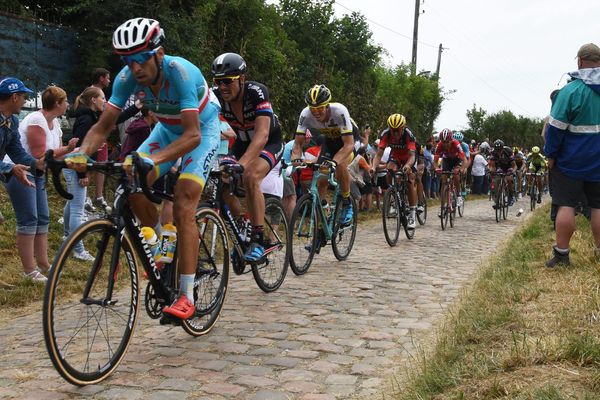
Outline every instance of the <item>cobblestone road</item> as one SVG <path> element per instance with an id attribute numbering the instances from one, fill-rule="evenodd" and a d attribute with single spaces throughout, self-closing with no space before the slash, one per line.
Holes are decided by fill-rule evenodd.
<path id="1" fill-rule="evenodd" d="M 62 380 L 48 359 L 41 330 L 41 311 L 17 318 L 0 326 L 0 398 L 60 399 L 65 398 L 128 399 L 291 399 L 316 400 L 373 397 L 386 387 L 393 371 L 413 348 L 412 342 L 427 335 L 480 265 L 502 240 L 522 223 L 527 212 L 519 218 L 515 218 L 516 208 L 529 206 L 525 199 L 510 209 L 509 220 L 496 223 L 488 200 L 467 202 L 466 217 L 458 220 L 455 228 L 442 231 L 435 210 L 430 210 L 428 224 L 417 229 L 414 240 L 408 241 L 402 231 L 397 247 L 389 248 L 385 241 L 379 219 L 360 225 L 354 249 L 347 262 L 337 262 L 329 246 L 323 249 L 306 275 L 299 278 L 290 273 L 278 292 L 266 295 L 256 286 L 251 275 L 233 276 L 221 319 L 208 336 L 193 339 L 178 327 L 164 327 L 142 314 L 127 356 L 115 373 L 99 385 L 77 388 Z"/>

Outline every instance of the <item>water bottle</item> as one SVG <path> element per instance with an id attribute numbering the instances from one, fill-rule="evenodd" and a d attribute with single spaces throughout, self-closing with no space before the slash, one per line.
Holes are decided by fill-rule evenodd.
<path id="1" fill-rule="evenodd" d="M 524 211 L 523 208 L 519 208 L 518 212 L 517 212 L 516 216 L 519 217 L 523 214 Z"/>
<path id="2" fill-rule="evenodd" d="M 150 252 L 157 262 L 161 257 L 161 255 L 158 238 L 153 228 L 149 227 L 142 227 L 141 230 L 143 236 L 150 248 Z"/>
<path id="3" fill-rule="evenodd" d="M 177 230 L 174 225 L 169 223 L 164 225 L 161 233 L 160 250 L 161 255 L 160 260 L 163 263 L 169 263 L 173 261 L 175 251 L 176 247 L 177 235 Z"/>

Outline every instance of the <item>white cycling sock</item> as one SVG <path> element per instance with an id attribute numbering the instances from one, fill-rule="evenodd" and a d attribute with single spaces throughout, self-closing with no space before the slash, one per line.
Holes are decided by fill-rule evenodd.
<path id="1" fill-rule="evenodd" d="M 194 284 L 195 274 L 180 274 L 180 293 L 185 295 L 192 303 L 194 300 L 194 292 L 193 294 Z"/>

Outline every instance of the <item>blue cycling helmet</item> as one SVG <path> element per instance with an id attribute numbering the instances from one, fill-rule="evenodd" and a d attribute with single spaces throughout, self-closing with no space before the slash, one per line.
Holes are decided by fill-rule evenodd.
<path id="1" fill-rule="evenodd" d="M 464 137 L 464 135 L 459 131 L 455 131 L 453 134 L 453 138 L 458 141 L 461 142 L 463 141 Z"/>

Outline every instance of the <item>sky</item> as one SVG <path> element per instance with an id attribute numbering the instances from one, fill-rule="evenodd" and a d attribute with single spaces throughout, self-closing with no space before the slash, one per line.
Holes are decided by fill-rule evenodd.
<path id="1" fill-rule="evenodd" d="M 423 0 L 420 7 L 417 60 L 417 70 L 436 71 L 439 43 L 443 45 L 440 70 L 440 83 L 444 91 L 451 92 L 442 105 L 441 113 L 435 122 L 435 130 L 449 128 L 454 130 L 467 128 L 466 111 L 475 105 L 490 114 L 505 110 L 527 117 L 542 118 L 549 113 L 551 91 L 564 85 L 567 73 L 577 69 L 576 53 L 581 45 L 592 42 L 600 45 L 600 26 L 598 19 L 600 4 L 598 0 L 573 1 L 555 0 L 504 0 L 500 1 L 480 0 Z M 373 34 L 372 41 L 387 50 L 382 61 L 389 66 L 411 62 L 415 0 L 340 0 L 335 2 L 336 16 L 340 17 L 353 11 L 361 12 L 367 19 Z"/>

